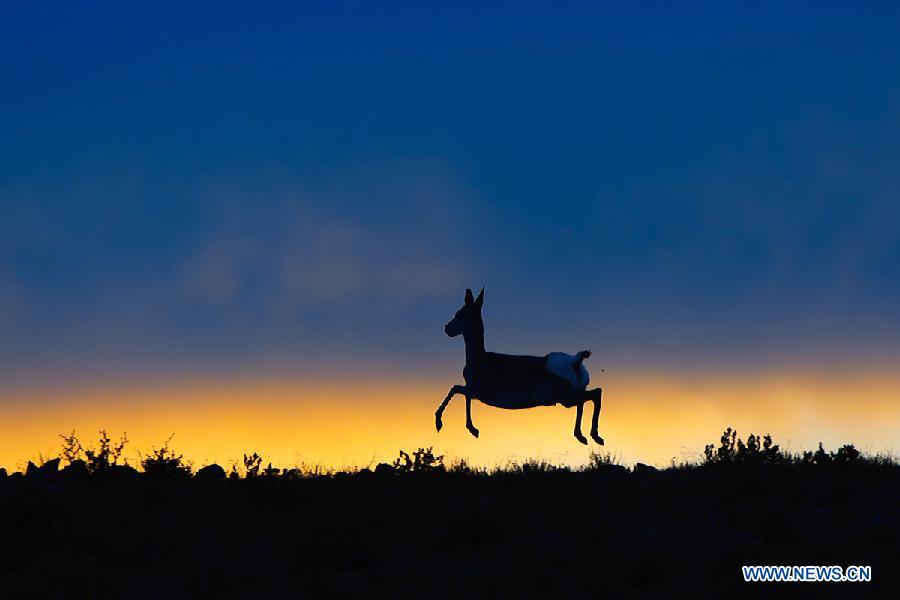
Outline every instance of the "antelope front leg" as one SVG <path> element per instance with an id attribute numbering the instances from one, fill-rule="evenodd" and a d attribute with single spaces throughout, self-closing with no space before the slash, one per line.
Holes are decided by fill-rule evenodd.
<path id="1" fill-rule="evenodd" d="M 604 445 L 604 441 L 602 437 L 599 436 L 598 429 L 598 421 L 601 408 L 602 394 L 602 388 L 596 388 L 592 393 L 593 409 L 590 435 L 595 442 L 600 445 Z"/>
<path id="2" fill-rule="evenodd" d="M 442 428 L 442 414 L 447 405 L 455 394 L 465 394 L 467 391 L 464 385 L 454 385 L 435 413 L 435 423 L 437 431 L 440 432 Z"/>
<path id="3" fill-rule="evenodd" d="M 471 397 L 468 395 L 466 395 L 466 427 L 475 438 L 479 438 L 479 430 L 475 428 L 472 422 L 471 415 Z"/>
<path id="4" fill-rule="evenodd" d="M 583 414 L 584 402 L 581 402 L 576 405 L 576 417 L 574 431 L 574 435 L 577 440 L 583 444 L 587 445 L 588 441 L 582 433 L 581 430 L 581 423 Z"/>

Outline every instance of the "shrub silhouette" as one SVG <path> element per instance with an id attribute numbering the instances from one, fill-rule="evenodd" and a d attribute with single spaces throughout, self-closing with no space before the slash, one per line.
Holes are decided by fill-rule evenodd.
<path id="1" fill-rule="evenodd" d="M 191 477 L 192 470 L 190 466 L 184 463 L 182 454 L 177 455 L 168 447 L 174 435 L 173 433 L 166 441 L 163 446 L 158 449 L 154 447 L 151 451 L 151 453 L 142 459 L 141 465 L 145 473 L 152 476 L 171 477 Z"/>
<path id="2" fill-rule="evenodd" d="M 790 457 L 781 452 L 779 445 L 773 443 L 772 437 L 767 434 L 762 438 L 758 435 L 749 434 L 746 443 L 739 438 L 736 430 L 729 427 L 722 434 L 718 449 L 712 444 L 706 445 L 704 449 L 704 464 L 774 464 L 790 462 Z"/>
<path id="3" fill-rule="evenodd" d="M 255 452 L 251 455 L 243 454 L 243 464 L 245 473 L 245 477 L 249 478 L 258 476 L 261 467 L 262 457 Z"/>
<path id="4" fill-rule="evenodd" d="M 76 435 L 75 429 L 68 436 L 61 434 L 59 436 L 63 441 L 62 448 L 60 453 L 60 457 L 68 466 L 77 460 L 82 460 L 83 454 L 83 448 Z"/>
<path id="5" fill-rule="evenodd" d="M 113 444 L 105 429 L 100 431 L 99 445 L 95 450 L 92 446 L 85 448 L 78 438 L 74 429 L 68 436 L 60 434 L 63 441 L 60 458 L 69 465 L 73 465 L 76 461 L 83 460 L 87 470 L 91 473 L 97 473 L 109 470 L 112 466 L 118 466 L 118 460 L 122 457 L 125 447 L 128 442 L 127 436 L 124 432 L 118 443 Z M 122 462 L 127 466 L 127 460 Z"/>
<path id="6" fill-rule="evenodd" d="M 511 462 L 507 464 L 505 468 L 497 471 L 499 473 L 505 472 L 527 474 L 555 472 L 567 472 L 571 469 L 565 465 L 559 465 L 551 462 L 545 459 L 527 459 L 521 462 Z"/>
<path id="7" fill-rule="evenodd" d="M 819 441 L 818 448 L 815 452 L 808 451 L 804 451 L 801 460 L 803 464 L 821 466 L 826 465 L 831 463 L 831 455 L 824 449 L 823 444 Z"/>
<path id="8" fill-rule="evenodd" d="M 486 474 L 486 470 L 482 468 L 474 467 L 464 458 L 453 461 L 448 470 L 451 473 L 466 475 Z"/>
<path id="9" fill-rule="evenodd" d="M 853 465 L 868 462 L 875 464 L 881 464 L 883 458 L 879 457 L 869 458 L 863 456 L 861 452 L 852 444 L 846 444 L 842 446 L 835 452 L 830 453 L 825 450 L 821 441 L 816 452 L 805 451 L 802 455 L 801 462 L 807 465 L 823 466 L 836 465 Z"/>
<path id="10" fill-rule="evenodd" d="M 703 465 L 797 465 L 821 467 L 826 466 L 878 465 L 893 466 L 897 464 L 894 458 L 889 455 L 866 456 L 852 444 L 843 445 L 833 452 L 826 451 L 821 441 L 815 451 L 804 451 L 798 455 L 783 452 L 778 445 L 774 443 L 770 435 L 761 436 L 750 434 L 745 442 L 739 438 L 736 431 L 729 427 L 723 432 L 718 448 L 711 444 L 705 445 Z"/>
<path id="11" fill-rule="evenodd" d="M 833 457 L 834 462 L 838 464 L 849 464 L 861 462 L 861 454 L 858 449 L 857 450 L 853 444 L 848 444 L 840 447 Z"/>
<path id="12" fill-rule="evenodd" d="M 591 450 L 587 469 L 590 470 L 616 468 L 623 467 L 616 454 L 611 452 L 595 451 Z"/>
<path id="13" fill-rule="evenodd" d="M 443 455 L 438 456 L 434 455 L 432 447 L 416 449 L 411 456 L 406 452 L 400 449 L 398 458 L 394 461 L 393 466 L 394 471 L 398 473 L 430 473 L 445 472 L 446 468 L 443 463 Z"/>

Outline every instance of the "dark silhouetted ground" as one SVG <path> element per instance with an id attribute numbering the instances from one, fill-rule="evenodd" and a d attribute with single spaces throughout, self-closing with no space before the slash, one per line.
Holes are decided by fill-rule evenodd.
<path id="1" fill-rule="evenodd" d="M 419 454 L 420 460 L 353 473 L 311 477 L 257 468 L 252 476 L 226 478 L 224 470 L 212 468 L 193 476 L 186 469 L 151 467 L 145 475 L 129 467 L 105 466 L 91 474 L 81 460 L 58 472 L 54 463 L 0 479 L 0 598 L 281 598 L 528 598 L 761 597 L 900 597 L 900 467 L 890 461 L 830 458 L 826 461 L 733 460 L 713 453 L 707 464 L 659 471 L 649 468 L 630 470 L 598 460 L 592 469 L 569 472 L 534 463 L 491 474 L 442 468 L 434 458 Z M 744 584 L 740 568 L 744 564 L 829 565 L 872 565 L 872 583 Z"/>

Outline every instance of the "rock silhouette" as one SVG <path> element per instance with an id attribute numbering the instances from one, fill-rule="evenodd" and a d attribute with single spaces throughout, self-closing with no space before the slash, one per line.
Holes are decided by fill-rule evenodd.
<path id="1" fill-rule="evenodd" d="M 226 475 L 224 468 L 216 464 L 211 464 L 199 469 L 195 476 L 195 479 L 209 481 L 220 481 L 225 479 Z"/>

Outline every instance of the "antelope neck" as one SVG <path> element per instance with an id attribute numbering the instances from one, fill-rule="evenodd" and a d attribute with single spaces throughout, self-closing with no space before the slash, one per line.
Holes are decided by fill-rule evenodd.
<path id="1" fill-rule="evenodd" d="M 472 363 L 485 353 L 483 329 L 481 332 L 464 332 L 466 359 L 466 363 Z"/>

